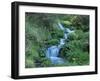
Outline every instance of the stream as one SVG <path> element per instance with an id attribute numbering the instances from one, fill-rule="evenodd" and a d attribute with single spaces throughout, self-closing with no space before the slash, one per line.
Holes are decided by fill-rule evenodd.
<path id="1" fill-rule="evenodd" d="M 64 59 L 60 57 L 59 56 L 60 52 L 59 54 L 60 50 L 65 43 L 65 39 L 66 41 L 68 37 L 68 34 L 73 32 L 75 31 L 68 29 L 70 28 L 65 28 L 59 21 L 58 24 L 59 29 L 63 31 L 64 33 L 64 37 L 62 39 L 61 37 L 58 45 L 53 45 L 46 49 L 46 58 L 47 56 L 48 60 L 49 58 L 53 65 L 54 64 L 63 64 L 64 63 Z"/>

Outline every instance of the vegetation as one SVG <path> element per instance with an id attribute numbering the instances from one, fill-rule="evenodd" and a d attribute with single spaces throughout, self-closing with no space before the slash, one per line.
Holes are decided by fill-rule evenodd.
<path id="1" fill-rule="evenodd" d="M 38 13 L 26 13 L 25 16 L 25 67 L 27 68 L 40 67 L 44 67 L 61 66 L 69 66 L 84 65 L 88 65 L 89 63 L 89 16 L 87 15 L 79 15 L 61 14 L 56 14 Z M 65 63 L 64 64 L 60 64 L 56 65 L 52 64 L 50 60 L 46 58 L 45 54 L 46 48 L 47 48 L 53 45 L 57 45 L 59 43 L 59 39 L 62 38 L 63 38 L 63 31 L 58 29 L 58 27 L 57 22 L 59 21 L 65 26 L 63 27 L 69 28 L 75 31 L 75 32 L 68 35 L 68 39 L 67 39 L 65 44 L 60 51 L 59 57 L 61 57 L 66 61 L 64 61 Z"/>

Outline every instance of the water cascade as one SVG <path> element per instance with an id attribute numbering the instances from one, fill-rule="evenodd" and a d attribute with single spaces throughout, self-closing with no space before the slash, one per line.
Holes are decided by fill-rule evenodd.
<path id="1" fill-rule="evenodd" d="M 64 38 L 60 38 L 60 41 L 58 45 L 53 45 L 46 49 L 46 58 L 47 56 L 48 60 L 49 58 L 53 65 L 54 64 L 63 64 L 64 62 L 63 58 L 59 57 L 57 56 L 59 56 L 59 52 L 61 48 L 65 43 L 65 40 L 67 40 L 68 34 L 73 32 L 75 32 L 69 29 L 70 28 L 65 28 L 59 21 L 58 24 L 59 29 L 63 31 L 64 33 Z"/>

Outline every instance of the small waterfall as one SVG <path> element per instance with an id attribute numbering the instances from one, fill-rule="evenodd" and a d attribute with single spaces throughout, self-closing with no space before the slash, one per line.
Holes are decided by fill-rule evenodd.
<path id="1" fill-rule="evenodd" d="M 58 58 L 59 52 L 61 48 L 65 43 L 65 40 L 67 40 L 68 34 L 73 32 L 75 31 L 72 31 L 68 28 L 64 28 L 62 24 L 59 22 L 58 23 L 59 30 L 60 28 L 64 33 L 64 38 L 61 38 L 59 44 L 58 45 L 54 45 L 46 49 L 46 57 L 51 60 L 52 64 L 63 64 L 64 62 L 63 58 L 59 57 Z"/>
<path id="2" fill-rule="evenodd" d="M 46 52 L 46 57 L 49 57 L 47 58 L 52 57 L 57 57 L 59 53 L 59 49 L 58 46 L 52 46 L 48 48 Z"/>

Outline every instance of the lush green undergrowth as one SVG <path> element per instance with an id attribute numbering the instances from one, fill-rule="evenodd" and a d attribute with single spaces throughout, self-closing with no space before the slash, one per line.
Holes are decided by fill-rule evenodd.
<path id="1" fill-rule="evenodd" d="M 25 66 L 26 68 L 41 67 L 45 67 L 62 66 L 73 66 L 84 65 L 88 65 L 89 63 L 89 16 L 87 15 L 73 15 L 55 14 L 37 13 L 26 13 L 25 18 Z M 63 34 L 64 32 L 58 29 L 58 27 L 57 22 L 59 21 L 65 26 L 63 27 L 69 28 L 74 30 L 75 32 L 68 35 L 68 39 L 67 39 L 65 44 L 60 51 L 60 53 L 59 57 L 61 57 L 63 58 L 65 63 L 63 64 L 59 64 L 55 65 L 50 62 L 50 60 L 45 57 L 45 53 L 46 49 L 47 48 L 53 45 L 57 45 L 59 43 L 59 39 L 63 37 Z"/>

